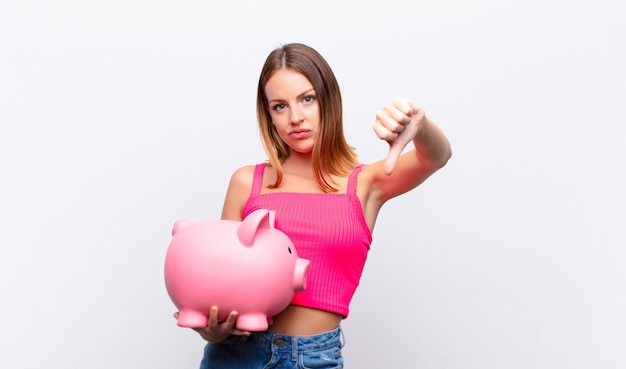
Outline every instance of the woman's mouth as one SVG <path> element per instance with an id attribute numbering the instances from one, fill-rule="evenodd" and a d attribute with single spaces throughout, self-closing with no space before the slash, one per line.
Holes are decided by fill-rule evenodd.
<path id="1" fill-rule="evenodd" d="M 298 139 L 306 138 L 309 136 L 310 130 L 306 129 L 297 129 L 292 131 L 288 134 L 292 137 Z"/>

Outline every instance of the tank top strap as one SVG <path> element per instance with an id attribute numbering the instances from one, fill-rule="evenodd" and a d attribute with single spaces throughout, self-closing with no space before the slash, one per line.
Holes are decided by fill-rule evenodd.
<path id="1" fill-rule="evenodd" d="M 253 196 L 257 196 L 260 192 L 263 181 L 263 177 L 265 168 L 265 164 L 264 163 L 260 163 L 255 166 L 253 181 L 250 195 Z"/>
<path id="2" fill-rule="evenodd" d="M 355 194 L 356 190 L 358 175 L 361 170 L 364 166 L 364 164 L 361 164 L 356 167 L 352 171 L 349 176 L 347 189 L 347 193 L 350 194 Z"/>

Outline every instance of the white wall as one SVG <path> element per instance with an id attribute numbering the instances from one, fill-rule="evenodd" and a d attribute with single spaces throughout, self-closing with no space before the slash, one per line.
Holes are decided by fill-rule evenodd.
<path id="1" fill-rule="evenodd" d="M 449 165 L 419 188 L 383 208 L 365 274 L 344 326 L 347 343 L 345 353 L 347 368 L 515 369 L 520 368 L 626 368 L 626 250 L 625 140 L 626 134 L 626 59 L 624 7 L 620 1 L 420 1 L 214 2 L 194 0 L 128 1 L 1 1 L 0 6 L 0 287 L 0 368 L 196 368 L 203 343 L 194 332 L 176 327 L 161 275 L 173 220 L 218 218 L 229 175 L 239 166 L 265 160 L 255 127 L 255 87 L 262 62 L 271 49 L 285 42 L 306 42 L 320 51 L 332 65 L 343 89 L 347 135 L 365 163 L 384 157 L 386 148 L 370 131 L 374 113 L 396 94 L 419 101 L 450 137 L 455 154 Z"/>

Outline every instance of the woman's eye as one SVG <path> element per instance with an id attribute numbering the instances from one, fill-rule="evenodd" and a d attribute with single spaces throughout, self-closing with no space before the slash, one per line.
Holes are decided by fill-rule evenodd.
<path id="1" fill-rule="evenodd" d="M 304 97 L 304 101 L 308 103 L 311 102 L 315 100 L 315 96 L 311 95 L 309 95 Z"/>
<path id="2" fill-rule="evenodd" d="M 275 106 L 274 104 L 273 110 L 278 111 L 283 110 L 285 108 L 285 104 L 276 104 Z"/>

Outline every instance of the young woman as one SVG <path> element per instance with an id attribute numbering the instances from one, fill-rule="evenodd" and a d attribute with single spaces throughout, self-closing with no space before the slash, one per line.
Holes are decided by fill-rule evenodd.
<path id="1" fill-rule="evenodd" d="M 377 137 L 390 143 L 389 155 L 385 160 L 365 165 L 359 163 L 354 150 L 345 140 L 342 123 L 342 106 L 340 90 L 333 72 L 323 57 L 315 50 L 303 44 L 288 44 L 271 52 L 263 67 L 258 85 L 257 112 L 260 131 L 269 162 L 243 167 L 233 173 L 225 199 L 222 219 L 241 220 L 254 210 L 261 208 L 276 210 L 275 225 L 292 239 L 300 256 L 311 261 L 306 290 L 295 295 L 289 307 L 274 317 L 269 330 L 264 332 L 243 332 L 235 328 L 236 312 L 231 312 L 226 321 L 218 323 L 216 307 L 211 310 L 208 327 L 196 330 L 208 341 L 200 368 L 343 368 L 340 322 L 348 316 L 349 304 L 358 284 L 372 239 L 372 233 L 379 211 L 385 202 L 416 187 L 447 162 L 451 155 L 449 142 L 437 126 L 426 117 L 423 109 L 405 98 L 395 98 L 377 113 L 373 127 Z M 403 148 L 411 142 L 415 148 L 403 154 Z"/>

